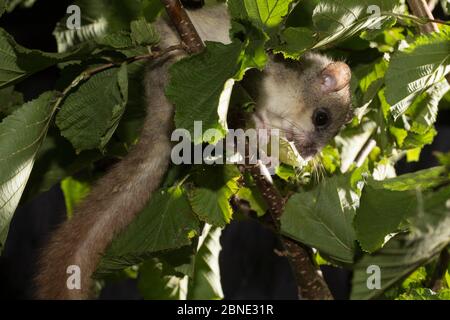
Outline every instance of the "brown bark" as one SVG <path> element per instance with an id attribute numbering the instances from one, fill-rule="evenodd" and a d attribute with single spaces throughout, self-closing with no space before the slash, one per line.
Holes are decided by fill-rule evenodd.
<path id="1" fill-rule="evenodd" d="M 165 7 L 167 13 L 173 24 L 176 28 L 179 34 L 182 41 L 185 45 L 187 49 L 191 54 L 202 52 L 204 45 L 202 41 L 185 10 L 184 9 L 179 0 L 161 0 L 161 1 Z"/>
<path id="2" fill-rule="evenodd" d="M 310 255 L 306 249 L 297 242 L 287 237 L 283 237 L 283 243 L 286 251 L 282 254 L 288 257 L 293 268 L 297 282 L 299 298 L 305 298 L 311 300 L 332 300 L 334 299 L 323 277 L 318 274 L 318 269 L 311 260 Z"/>

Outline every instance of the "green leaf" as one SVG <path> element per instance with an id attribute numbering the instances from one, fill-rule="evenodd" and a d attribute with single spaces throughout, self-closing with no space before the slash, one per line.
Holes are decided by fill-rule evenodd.
<path id="1" fill-rule="evenodd" d="M 219 258 L 219 254 L 221 250 L 220 239 L 222 229 L 213 227 L 210 225 L 206 224 L 199 240 L 197 252 L 195 256 L 194 271 L 193 277 L 189 281 L 187 299 L 194 300 L 203 300 L 222 299 L 224 295 L 223 295 L 220 277 Z"/>
<path id="2" fill-rule="evenodd" d="M 312 191 L 295 194 L 288 201 L 284 212 L 281 219 L 281 230 L 283 234 L 310 246 L 317 248 L 320 252 L 328 256 L 337 261 L 345 263 L 352 263 L 355 249 L 355 233 L 352 226 L 352 223 L 355 212 L 355 207 L 359 200 L 357 195 L 350 187 L 350 180 L 348 176 L 336 176 L 324 180 Z"/>
<path id="3" fill-rule="evenodd" d="M 361 1 L 347 0 L 323 0 L 318 3 L 313 13 L 313 21 L 316 31 L 326 35 L 325 42 L 329 43 L 331 40 L 348 38 L 358 32 L 376 28 L 380 24 L 391 19 L 390 14 L 399 10 L 400 1 L 382 0 L 365 0 Z M 380 11 L 380 16 L 368 9 L 375 8 L 376 5 Z"/>
<path id="4" fill-rule="evenodd" d="M 125 54 L 129 53 L 123 49 L 131 50 L 132 49 L 145 46 L 150 46 L 156 44 L 159 40 L 159 36 L 155 29 L 144 19 L 143 18 L 131 22 L 130 29 L 132 31 L 123 30 L 107 33 L 108 32 L 103 32 L 97 35 L 92 36 L 97 44 L 106 47 L 101 49 L 108 49 L 108 47 L 116 49 L 122 49 L 121 52 Z M 147 50 L 140 54 L 148 53 L 148 49 Z"/>
<path id="5" fill-rule="evenodd" d="M 433 292 L 432 290 L 425 288 L 417 288 L 405 294 L 402 295 L 397 299 L 400 300 L 450 300 L 450 289 L 443 289 L 438 292 Z"/>
<path id="6" fill-rule="evenodd" d="M 413 214 L 415 206 L 417 205 L 417 200 L 415 192 L 403 191 L 395 191 L 380 189 L 375 189 L 370 186 L 366 186 L 363 191 L 361 198 L 361 204 L 357 211 L 354 223 L 357 238 L 363 250 L 369 252 L 373 252 L 382 247 L 386 236 L 393 232 L 398 231 L 401 222 L 405 220 L 409 215 Z"/>
<path id="7" fill-rule="evenodd" d="M 445 78 L 443 80 L 434 85 L 429 89 L 420 95 L 413 103 L 408 109 L 406 113 L 410 119 L 411 123 L 411 131 L 418 134 L 426 134 L 434 124 L 437 120 L 438 108 L 439 103 L 445 94 L 450 90 L 450 86 Z"/>
<path id="8" fill-rule="evenodd" d="M 296 28 L 290 27 L 282 31 L 281 36 L 281 41 L 283 44 L 276 47 L 274 51 L 283 53 L 285 58 L 298 59 L 303 53 L 314 45 L 316 41 L 315 37 L 315 33 L 311 30 L 307 28 L 300 27 Z"/>
<path id="9" fill-rule="evenodd" d="M 145 299 L 179 299 L 200 300 L 223 299 L 223 294 L 221 286 L 219 264 L 218 260 L 221 249 L 220 241 L 221 229 L 212 227 L 211 225 L 206 224 L 200 237 L 194 254 L 188 246 L 188 250 L 180 249 L 165 254 L 161 254 L 145 262 L 139 269 L 138 289 Z M 180 266 L 180 258 L 185 261 L 190 260 L 188 269 L 192 269 L 187 272 L 186 265 Z M 174 258 L 176 254 L 177 259 Z"/>
<path id="10" fill-rule="evenodd" d="M 138 141 L 146 114 L 147 105 L 145 99 L 143 99 L 142 93 L 144 90 L 144 84 L 142 80 L 145 74 L 147 65 L 146 61 L 138 61 L 127 65 L 128 77 L 128 100 L 123 115 L 115 132 L 116 138 L 127 148 L 133 145 Z M 136 51 L 139 56 L 143 51 L 140 49 Z"/>
<path id="11" fill-rule="evenodd" d="M 118 125 L 127 103 L 128 95 L 128 88 L 127 65 L 124 64 L 119 68 L 110 69 L 94 75 L 79 87 L 65 99 L 56 118 L 56 122 L 61 131 L 61 134 L 71 142 L 77 151 L 97 148 L 101 149 L 105 147 Z"/>
<path id="12" fill-rule="evenodd" d="M 338 150 L 330 145 L 326 145 L 322 150 L 320 154 L 320 160 L 324 168 L 328 173 L 332 174 L 336 172 L 336 170 L 340 165 L 340 155 Z"/>
<path id="13" fill-rule="evenodd" d="M 447 299 L 441 299 L 441 295 L 434 292 L 430 289 L 426 288 L 415 288 L 399 296 L 396 300 L 449 300 Z"/>
<path id="14" fill-rule="evenodd" d="M 9 115 L 24 103 L 23 99 L 23 95 L 21 93 L 14 91 L 14 87 L 6 87 L 8 88 L 0 89 L 0 120 L 5 116 Z"/>
<path id="15" fill-rule="evenodd" d="M 434 154 L 441 165 L 442 164 L 448 171 L 450 168 L 450 152 L 445 153 L 439 152 L 435 152 Z"/>
<path id="16" fill-rule="evenodd" d="M 278 27 L 281 23 L 289 11 L 289 7 L 293 0 L 243 0 L 245 7 L 249 19 L 258 27 L 265 29 L 272 29 Z"/>
<path id="17" fill-rule="evenodd" d="M 335 138 L 336 144 L 340 151 L 341 159 L 341 172 L 347 172 L 358 156 L 372 135 L 375 130 L 377 126 L 375 122 L 368 120 L 363 122 L 360 126 L 356 127 L 349 127 L 344 130 Z"/>
<path id="18" fill-rule="evenodd" d="M 417 162 L 420 160 L 420 156 L 422 149 L 422 148 L 418 147 L 420 148 L 411 149 L 407 150 L 406 154 L 406 158 L 407 162 Z"/>
<path id="19" fill-rule="evenodd" d="M 373 178 L 376 180 L 381 181 L 389 178 L 393 178 L 396 177 L 395 166 L 394 168 L 394 163 L 391 159 L 387 158 L 383 158 L 378 162 L 376 163 L 372 173 Z"/>
<path id="20" fill-rule="evenodd" d="M 176 249 L 155 253 L 154 257 L 155 256 L 161 261 L 169 265 L 173 268 L 173 274 L 180 275 L 180 274 L 190 276 L 188 277 L 193 278 L 194 274 L 195 255 L 197 251 L 198 243 L 198 237 L 193 239 L 190 245 L 186 246 Z"/>
<path id="21" fill-rule="evenodd" d="M 410 173 L 401 175 L 397 177 L 379 181 L 371 179 L 368 183 L 369 186 L 376 189 L 385 189 L 393 191 L 403 191 L 420 189 L 424 190 L 439 186 L 440 185 L 449 180 L 449 178 L 445 176 L 446 170 L 444 166 L 439 166 Z"/>
<path id="22" fill-rule="evenodd" d="M 186 299 L 186 295 L 187 277 L 175 274 L 175 271 L 166 263 L 156 258 L 152 258 L 144 263 L 139 269 L 138 288 L 144 299 L 149 300 L 163 299 L 166 300 L 177 300 Z"/>
<path id="23" fill-rule="evenodd" d="M 237 194 L 239 198 L 239 199 L 246 200 L 249 204 L 251 209 L 255 211 L 256 212 L 258 217 L 263 216 L 266 212 L 268 208 L 266 203 L 259 190 L 254 186 L 250 186 L 252 187 L 244 187 L 240 188 Z M 278 171 L 277 174 L 280 175 L 280 171 Z"/>
<path id="24" fill-rule="evenodd" d="M 5 0 L 0 0 L 0 18 L 6 10 L 6 5 Z"/>
<path id="25" fill-rule="evenodd" d="M 23 192 L 34 164 L 36 155 L 45 137 L 55 110 L 55 93 L 48 92 L 43 94 L 37 99 L 27 103 L 18 109 L 11 115 L 4 119 L 0 124 L 0 231 L 0 246 L 3 246 L 8 232 L 9 224 Z"/>
<path id="26" fill-rule="evenodd" d="M 421 266 L 423 267 L 420 267 L 412 273 L 402 282 L 401 287 L 401 288 L 405 290 L 409 290 L 415 288 L 419 287 L 417 286 L 423 287 L 426 282 L 428 275 L 427 276 L 427 271 L 425 266 Z"/>
<path id="27" fill-rule="evenodd" d="M 302 0 L 295 4 L 289 14 L 286 20 L 285 25 L 287 27 L 307 27 L 312 28 L 313 23 L 312 22 L 312 18 L 313 12 L 320 0 Z"/>
<path id="28" fill-rule="evenodd" d="M 346 40 L 360 32 L 383 26 L 387 27 L 395 23 L 395 18 L 392 17 L 392 13 L 398 11 L 399 5 L 399 1 L 382 0 L 366 0 L 362 1 L 346 0 L 324 0 L 319 1 L 313 12 L 312 20 L 314 25 L 311 29 L 303 27 L 288 28 L 282 32 L 282 45 L 276 48 L 277 51 L 281 51 L 288 57 L 297 58 L 305 51 L 311 49 L 318 49 L 342 41 Z M 380 15 L 378 16 L 372 13 L 369 8 L 377 6 L 380 10 Z M 300 2 L 299 7 L 303 6 Z"/>
<path id="29" fill-rule="evenodd" d="M 296 177 L 296 173 L 294 168 L 290 166 L 282 164 L 280 164 L 280 165 L 276 167 L 275 172 L 277 176 L 286 181 L 290 181 L 288 180 L 293 179 Z"/>
<path id="30" fill-rule="evenodd" d="M 403 147 L 404 145 L 405 140 L 408 136 L 408 131 L 404 129 L 392 126 L 390 127 L 389 128 L 389 133 L 394 137 L 398 147 Z"/>
<path id="31" fill-rule="evenodd" d="M 388 67 L 388 61 L 384 59 L 380 59 L 373 64 L 367 66 L 363 66 L 359 68 L 359 72 L 368 70 L 364 75 L 358 76 L 359 80 L 359 85 L 361 92 L 361 99 L 360 104 L 355 112 L 360 120 L 362 119 L 366 112 L 366 110 L 372 102 L 374 98 L 376 98 L 378 92 L 384 84 L 384 79 L 386 71 Z"/>
<path id="32" fill-rule="evenodd" d="M 142 261 L 151 254 L 160 251 L 179 248 L 189 245 L 192 237 L 199 233 L 199 224 L 198 220 L 193 213 L 183 188 L 178 186 L 155 192 L 147 205 L 138 216 L 127 228 L 127 229 L 116 237 L 107 251 L 98 269 L 98 273 L 103 273 L 113 270 L 119 270 Z"/>
<path id="33" fill-rule="evenodd" d="M 81 47 L 76 50 L 62 54 L 44 52 L 37 50 L 31 50 L 18 45 L 10 35 L 4 30 L 0 28 L 0 89 L 14 84 L 24 79 L 32 74 L 45 69 L 55 64 L 71 60 L 79 59 L 91 51 L 86 47 Z"/>
<path id="34" fill-rule="evenodd" d="M 241 78 L 247 68 L 257 68 L 262 71 L 268 59 L 265 47 L 266 43 L 269 39 L 268 35 L 245 20 L 233 21 L 230 33 L 234 39 L 242 42 L 245 46 L 243 58 L 241 65 L 241 73 L 236 77 Z M 243 34 L 246 37 L 243 39 Z"/>
<path id="35" fill-rule="evenodd" d="M 226 166 L 205 166 L 197 172 L 197 176 L 196 187 L 189 191 L 189 199 L 193 210 L 201 220 L 206 222 L 216 227 L 223 227 L 230 222 L 233 212 L 232 208 L 229 202 L 231 197 L 238 191 L 237 180 L 240 174 L 234 170 L 234 166 L 228 165 Z"/>
<path id="36" fill-rule="evenodd" d="M 131 37 L 136 45 L 144 46 L 153 44 L 159 41 L 159 37 L 155 29 L 144 19 L 139 19 L 141 20 L 132 21 L 130 26 L 131 30 Z"/>
<path id="37" fill-rule="evenodd" d="M 437 134 L 437 132 L 434 127 L 430 127 L 428 131 L 422 134 L 420 134 L 413 132 L 409 132 L 408 135 L 404 141 L 403 145 L 403 149 L 411 149 L 420 148 L 424 147 L 424 146 L 432 143 L 434 139 Z"/>
<path id="38" fill-rule="evenodd" d="M 61 188 L 63 192 L 65 201 L 67 216 L 72 217 L 75 206 L 81 202 L 88 194 L 90 190 L 90 185 L 89 183 L 77 180 L 72 177 L 69 177 L 61 181 Z"/>
<path id="39" fill-rule="evenodd" d="M 306 166 L 307 162 L 301 157 L 297 149 L 292 141 L 290 141 L 283 137 L 279 138 L 279 159 L 282 164 L 290 165 L 295 168 L 300 169 Z"/>
<path id="40" fill-rule="evenodd" d="M 249 18 L 245 8 L 245 2 L 241 0 L 228 0 L 227 3 L 228 10 L 232 19 L 240 20 Z"/>
<path id="41" fill-rule="evenodd" d="M 445 274 L 445 279 L 447 287 L 450 288 L 450 265 L 449 265 Z"/>
<path id="42" fill-rule="evenodd" d="M 150 22 L 154 22 L 160 15 L 164 10 L 164 6 L 163 3 L 159 0 L 145 0 L 147 1 L 143 1 L 143 16 Z"/>
<path id="43" fill-rule="evenodd" d="M 131 33 L 127 31 L 118 31 L 113 33 L 108 33 L 97 36 L 92 37 L 95 38 L 95 42 L 101 46 L 108 47 L 115 49 L 126 49 L 134 47 L 133 39 L 131 37 Z"/>
<path id="44" fill-rule="evenodd" d="M 73 4 L 79 6 L 81 10 L 81 28 L 73 29 L 67 29 L 66 22 L 69 16 L 67 14 L 57 25 L 53 33 L 56 39 L 58 47 L 58 52 L 65 52 L 79 45 L 108 35 L 113 34 L 117 37 L 121 37 L 119 31 L 129 31 L 131 22 L 143 17 L 143 13 L 144 7 L 148 1 L 132 0 L 125 1 L 119 0 L 99 0 L 95 1 L 85 0 L 76 0 Z M 121 39 L 116 39 L 116 44 Z"/>
<path id="45" fill-rule="evenodd" d="M 232 19 L 230 32 L 231 38 L 241 42 L 245 45 L 244 53 L 242 58 L 241 71 L 237 77 L 240 79 L 247 68 L 254 68 L 263 69 L 268 59 L 266 48 L 266 44 L 270 41 L 276 39 L 275 32 L 279 24 L 273 20 L 279 8 L 284 6 L 292 0 L 277 0 L 276 3 L 271 0 L 264 0 L 257 3 L 253 0 L 246 1 L 236 0 L 229 0 L 227 4 Z M 259 6 L 273 9 L 273 12 L 255 12 Z M 268 14 L 266 22 L 274 24 L 271 27 L 264 23 L 260 18 L 266 14 Z M 270 35 L 275 36 L 270 40 Z"/>
<path id="46" fill-rule="evenodd" d="M 98 151 L 87 151 L 80 154 L 76 155 L 75 151 L 69 141 L 62 137 L 56 127 L 51 127 L 36 156 L 36 160 L 26 188 L 22 196 L 21 202 L 25 202 L 35 197 L 39 194 L 47 191 L 55 185 L 59 183 L 65 178 L 82 172 L 90 173 L 90 169 L 94 167 L 93 162 L 102 159 L 105 155 Z"/>
<path id="47" fill-rule="evenodd" d="M 443 28 L 441 32 L 422 35 L 418 37 L 403 50 L 393 55 L 386 75 L 386 99 L 391 106 L 391 110 L 394 118 L 397 118 L 405 112 L 417 96 L 435 84 L 442 80 L 445 75 L 450 71 L 450 28 Z"/>
<path id="48" fill-rule="evenodd" d="M 145 90 L 143 81 L 142 80 L 147 70 L 147 61 L 139 61 L 128 65 L 127 67 L 128 73 L 128 83 L 129 81 L 128 90 L 129 90 L 128 99 L 124 114 L 116 131 L 118 138 L 128 146 L 133 145 L 138 140 L 146 114 L 147 107 L 145 99 L 143 99 L 142 94 Z M 137 55 L 143 54 L 138 51 Z"/>
<path id="49" fill-rule="evenodd" d="M 6 4 L 6 8 L 8 12 L 11 12 L 18 6 L 26 8 L 32 7 L 36 0 L 1 0 Z"/>
<path id="50" fill-rule="evenodd" d="M 220 132 L 221 136 L 215 138 L 212 142 L 224 137 L 227 131 L 226 117 L 231 90 L 234 83 L 233 79 L 239 73 L 242 50 L 242 45 L 237 42 L 226 45 L 219 43 L 207 42 L 207 47 L 202 53 L 183 59 L 171 66 L 170 71 L 170 82 L 166 90 L 166 95 L 175 106 L 175 121 L 176 127 L 188 130 L 193 138 L 193 143 L 200 144 L 205 138 L 208 143 L 208 138 L 194 135 L 194 121 L 202 121 L 203 131 L 210 129 L 216 129 Z"/>
<path id="51" fill-rule="evenodd" d="M 392 27 L 389 20 L 386 20 L 386 22 L 382 24 L 380 29 L 375 29 L 362 32 L 360 38 L 370 41 L 370 48 L 376 47 L 379 51 L 383 53 L 389 53 L 394 52 L 398 44 L 401 40 L 405 40 L 405 28 L 401 27 Z"/>
<path id="52" fill-rule="evenodd" d="M 449 15 L 450 13 L 450 0 L 440 0 L 440 1 L 442 8 L 446 15 Z"/>
<path id="53" fill-rule="evenodd" d="M 438 254 L 450 243 L 450 213 L 448 205 L 448 201 L 450 198 L 450 187 L 445 187 L 438 191 L 422 194 L 422 199 L 416 206 L 414 217 L 410 218 L 411 228 L 412 232 L 399 234 L 392 239 L 380 250 L 370 255 L 366 254 L 355 265 L 353 280 L 353 286 L 351 296 L 352 299 L 368 299 L 375 298 L 380 295 L 386 290 Z M 368 267 L 372 265 L 380 266 L 381 272 L 381 289 L 368 289 L 367 280 L 370 275 L 366 272 Z"/>

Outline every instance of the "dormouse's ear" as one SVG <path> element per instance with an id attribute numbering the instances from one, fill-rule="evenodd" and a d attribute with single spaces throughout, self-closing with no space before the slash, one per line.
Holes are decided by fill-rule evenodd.
<path id="1" fill-rule="evenodd" d="M 350 69 L 346 63 L 340 62 L 333 62 L 323 69 L 321 73 L 321 88 L 324 93 L 331 92 L 336 92 L 341 90 L 349 85 L 351 77 L 351 73 Z"/>

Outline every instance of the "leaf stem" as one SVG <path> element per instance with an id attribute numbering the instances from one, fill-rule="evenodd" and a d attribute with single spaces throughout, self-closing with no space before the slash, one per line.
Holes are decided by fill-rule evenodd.
<path id="1" fill-rule="evenodd" d="M 432 23 L 437 24 L 450 25 L 450 22 L 445 21 L 437 19 L 423 17 L 419 17 L 414 15 L 401 14 L 388 12 L 384 12 L 381 14 L 388 16 L 390 16 L 402 19 L 409 19 L 421 25 L 421 26 Z M 438 28 L 437 31 L 433 30 L 433 32 L 439 32 Z"/>
<path id="2" fill-rule="evenodd" d="M 130 57 L 123 61 L 119 62 L 113 62 L 109 63 L 84 71 L 83 73 L 85 77 L 84 81 L 93 75 L 111 68 L 119 66 L 124 63 L 131 63 L 143 60 L 155 59 L 163 56 L 173 51 L 182 50 L 186 50 L 184 44 L 176 44 L 178 45 L 173 45 L 161 50 L 151 52 L 147 54 Z"/>
<path id="3" fill-rule="evenodd" d="M 178 188 L 182 186 L 187 180 L 190 176 L 190 174 L 188 174 L 180 180 L 176 185 Z"/>

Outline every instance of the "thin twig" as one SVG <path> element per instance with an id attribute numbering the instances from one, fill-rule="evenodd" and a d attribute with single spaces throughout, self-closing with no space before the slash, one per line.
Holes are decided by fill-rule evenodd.
<path id="1" fill-rule="evenodd" d="M 438 19 L 433 18 L 431 19 L 427 17 L 420 17 L 413 15 L 407 14 L 403 14 L 388 12 L 383 12 L 380 14 L 393 17 L 400 19 L 411 20 L 421 25 L 424 25 L 429 23 L 433 23 L 437 25 L 441 24 L 449 26 L 450 24 L 449 22 Z"/>
<path id="2" fill-rule="evenodd" d="M 113 62 L 109 63 L 90 69 L 86 70 L 83 74 L 88 78 L 93 75 L 111 68 L 119 66 L 124 63 L 131 63 L 143 60 L 157 59 L 173 51 L 184 50 L 185 46 L 182 44 L 178 44 L 176 45 L 170 46 L 161 50 L 151 52 L 147 54 L 143 55 L 134 56 L 126 59 L 126 60 L 118 62 Z"/>

